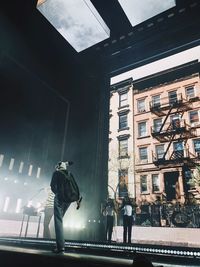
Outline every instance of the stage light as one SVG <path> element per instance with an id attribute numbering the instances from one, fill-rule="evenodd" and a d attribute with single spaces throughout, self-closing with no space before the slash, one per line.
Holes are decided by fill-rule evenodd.
<path id="1" fill-rule="evenodd" d="M 15 162 L 14 158 L 11 158 L 9 166 L 9 170 L 11 171 L 12 170 L 14 165 L 14 160 Z"/>
<path id="2" fill-rule="evenodd" d="M 5 200 L 3 210 L 3 212 L 7 212 L 10 200 L 10 197 L 6 197 Z"/>
<path id="3" fill-rule="evenodd" d="M 1 167 L 3 163 L 4 155 L 2 153 L 0 156 L 0 167 Z"/>
<path id="4" fill-rule="evenodd" d="M 15 212 L 18 213 L 20 212 L 22 200 L 21 198 L 18 198 L 17 201 L 16 209 Z"/>
<path id="5" fill-rule="evenodd" d="M 24 162 L 20 162 L 19 171 L 19 173 L 22 173 L 24 164 Z"/>
<path id="6" fill-rule="evenodd" d="M 36 178 L 40 178 L 41 168 L 39 166 L 37 170 Z"/>
<path id="7" fill-rule="evenodd" d="M 77 52 L 79 52 L 92 46 L 110 37 L 110 31 L 100 15 L 90 0 L 52 0 L 44 1 L 38 0 L 37 8 L 43 15 L 56 29 L 72 46 Z"/>
<path id="8" fill-rule="evenodd" d="M 32 174 L 33 165 L 30 165 L 29 167 L 28 176 L 31 176 Z"/>

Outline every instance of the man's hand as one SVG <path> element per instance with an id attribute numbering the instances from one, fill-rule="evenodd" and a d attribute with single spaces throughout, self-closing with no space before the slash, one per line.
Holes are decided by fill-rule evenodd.
<path id="1" fill-rule="evenodd" d="M 80 206 L 82 199 L 82 195 L 77 202 L 77 209 L 76 207 L 77 211 L 80 207 Z"/>

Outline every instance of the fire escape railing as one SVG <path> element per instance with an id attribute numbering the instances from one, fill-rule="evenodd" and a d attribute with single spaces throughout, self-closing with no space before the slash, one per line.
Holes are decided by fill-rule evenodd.
<path id="1" fill-rule="evenodd" d="M 157 139 L 161 143 L 168 142 L 167 146 L 164 152 L 161 157 L 157 158 L 154 154 L 152 155 L 154 164 L 159 165 L 159 163 L 177 162 L 181 162 L 183 160 L 190 158 L 188 149 L 178 150 L 173 151 L 169 157 L 166 157 L 169 153 L 172 142 L 177 141 L 181 141 L 185 140 L 184 145 L 185 146 L 188 138 L 192 138 L 196 136 L 196 131 L 195 127 L 192 127 L 186 123 L 183 119 L 184 112 L 192 109 L 192 102 L 196 101 L 199 99 L 187 98 L 183 98 L 182 94 L 178 94 L 173 98 L 164 98 L 160 99 L 160 102 L 155 103 L 154 101 L 150 102 L 150 111 L 155 114 L 159 117 L 164 117 L 161 125 L 159 126 L 151 127 L 151 133 L 152 137 Z M 169 116 L 175 114 L 180 115 L 169 123 L 167 123 Z"/>

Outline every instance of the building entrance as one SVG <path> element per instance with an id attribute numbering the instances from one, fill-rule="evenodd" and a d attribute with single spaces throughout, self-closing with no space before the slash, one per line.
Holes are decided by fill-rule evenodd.
<path id="1" fill-rule="evenodd" d="M 164 182 L 165 186 L 166 198 L 167 201 L 172 201 L 170 200 L 176 199 L 176 185 L 178 182 L 179 172 L 177 171 L 174 171 L 170 172 L 165 172 L 164 175 Z"/>

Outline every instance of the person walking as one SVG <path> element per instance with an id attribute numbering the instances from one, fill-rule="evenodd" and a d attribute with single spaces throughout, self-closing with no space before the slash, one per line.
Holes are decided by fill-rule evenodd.
<path id="1" fill-rule="evenodd" d="M 77 203 L 77 209 L 79 209 L 81 200 L 82 200 L 82 197 L 80 197 L 79 189 L 71 172 L 68 171 L 68 167 L 74 163 L 69 161 L 65 162 L 61 161 L 56 165 L 56 169 L 54 172 L 52 176 L 51 182 L 50 184 L 52 192 L 55 194 L 54 201 L 54 221 L 56 241 L 56 247 L 53 251 L 54 253 L 63 254 L 65 250 L 65 243 L 63 225 L 63 218 L 67 210 L 72 202 L 76 201 Z"/>

